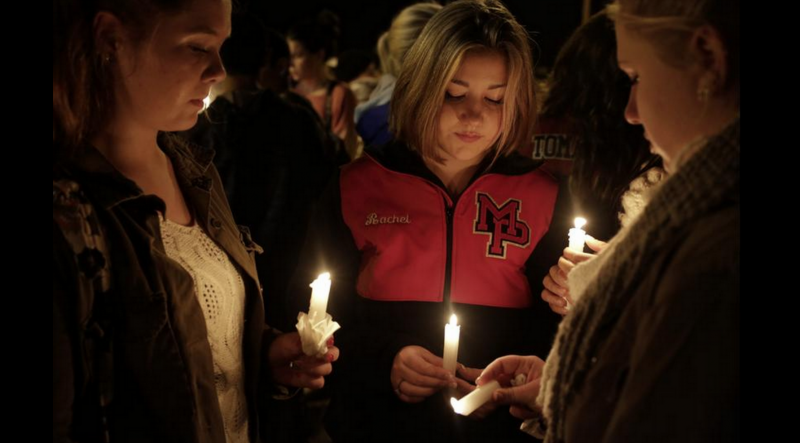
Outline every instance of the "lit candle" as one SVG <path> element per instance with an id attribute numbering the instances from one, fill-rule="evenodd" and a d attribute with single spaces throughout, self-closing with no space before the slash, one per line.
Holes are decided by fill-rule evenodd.
<path id="1" fill-rule="evenodd" d="M 328 301 L 331 285 L 331 277 L 329 273 L 323 273 L 310 286 L 313 288 L 308 315 L 312 322 L 321 320 L 325 318 Z"/>
<path id="2" fill-rule="evenodd" d="M 587 220 L 581 217 L 575 218 L 575 228 L 569 230 L 569 248 L 577 252 L 583 252 L 585 243 L 586 232 L 582 228 L 587 224 Z"/>
<path id="3" fill-rule="evenodd" d="M 501 387 L 498 381 L 495 380 L 477 388 L 472 392 L 460 400 L 453 398 L 451 400 L 451 404 L 455 412 L 460 415 L 467 416 L 469 415 L 486 403 L 491 400 L 493 392 Z"/>
<path id="4" fill-rule="evenodd" d="M 457 318 L 455 314 L 453 314 L 450 319 L 450 323 L 445 326 L 445 334 L 444 353 L 443 357 L 444 363 L 444 369 L 455 375 L 456 373 L 457 359 L 460 334 L 460 327 L 457 323 Z"/>

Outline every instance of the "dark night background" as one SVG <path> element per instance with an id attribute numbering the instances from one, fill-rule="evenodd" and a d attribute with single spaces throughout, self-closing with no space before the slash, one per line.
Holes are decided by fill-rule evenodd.
<path id="1" fill-rule="evenodd" d="M 417 2 L 413 0 L 290 0 L 286 1 L 272 0 L 238 0 L 239 9 L 249 11 L 260 17 L 266 25 L 284 34 L 292 24 L 301 19 L 315 16 L 320 10 L 327 9 L 337 14 L 341 20 L 342 34 L 340 40 L 340 50 L 353 49 L 373 50 L 378 38 L 389 26 L 393 17 L 403 8 Z M 569 36 L 581 23 L 584 7 L 584 0 L 502 0 L 518 20 L 530 33 L 537 45 L 534 54 L 537 66 L 551 66 L 559 49 Z M 591 12 L 599 11 L 608 0 L 591 0 Z"/>

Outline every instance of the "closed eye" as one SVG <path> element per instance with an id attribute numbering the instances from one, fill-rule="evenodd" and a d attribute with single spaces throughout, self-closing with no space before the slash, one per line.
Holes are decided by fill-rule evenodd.
<path id="1" fill-rule="evenodd" d="M 210 53 L 210 51 L 204 48 L 198 46 L 192 45 L 189 46 L 189 47 L 192 52 L 199 54 L 206 54 Z"/>
<path id="2" fill-rule="evenodd" d="M 445 99 L 450 102 L 459 102 L 463 100 L 466 96 L 466 94 L 459 96 L 455 96 L 451 94 L 448 92 L 446 92 Z"/>

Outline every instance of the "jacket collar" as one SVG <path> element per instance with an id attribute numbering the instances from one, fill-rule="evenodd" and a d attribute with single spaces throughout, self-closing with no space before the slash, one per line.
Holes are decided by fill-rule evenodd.
<path id="1" fill-rule="evenodd" d="M 410 148 L 404 142 L 392 141 L 385 145 L 369 147 L 364 153 L 385 168 L 395 172 L 416 176 L 436 184 L 446 190 L 446 188 L 439 178 L 429 170 L 420 154 Z M 501 156 L 492 164 L 492 156 L 487 156 L 479 166 L 478 171 L 472 179 L 470 183 L 485 175 L 494 174 L 513 176 L 524 175 L 539 168 L 544 163 L 540 161 L 534 161 L 515 152 L 507 156 Z"/>
<path id="2" fill-rule="evenodd" d="M 124 202 L 144 197 L 142 190 L 132 181 L 127 178 L 114 167 L 99 150 L 87 143 L 78 150 L 72 160 L 62 168 L 60 173 L 72 176 L 84 184 L 83 189 L 97 205 L 108 210 Z M 211 178 L 207 175 L 214 156 L 213 151 L 197 147 L 180 139 L 175 135 L 163 133 L 158 136 L 158 145 L 167 156 L 172 160 L 176 175 L 185 189 L 196 188 L 208 192 L 211 186 Z M 164 203 L 159 201 L 159 209 L 163 211 Z"/>

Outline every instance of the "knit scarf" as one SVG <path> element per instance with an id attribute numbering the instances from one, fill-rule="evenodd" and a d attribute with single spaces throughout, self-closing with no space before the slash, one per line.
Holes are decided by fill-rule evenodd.
<path id="1" fill-rule="evenodd" d="M 740 150 L 740 119 L 737 119 L 720 134 L 710 139 L 682 164 L 679 169 L 660 185 L 641 214 L 630 225 L 623 228 L 598 257 L 575 268 L 572 273 L 589 272 L 592 276 L 589 283 L 574 291 L 570 277 L 571 293 L 576 303 L 569 315 L 563 320 L 543 373 L 541 390 L 537 402 L 542 405 L 544 418 L 548 422 L 546 443 L 563 443 L 565 438 L 565 416 L 573 394 L 579 392 L 600 346 L 631 300 L 633 295 L 663 248 L 686 228 L 718 207 L 739 194 Z"/>

